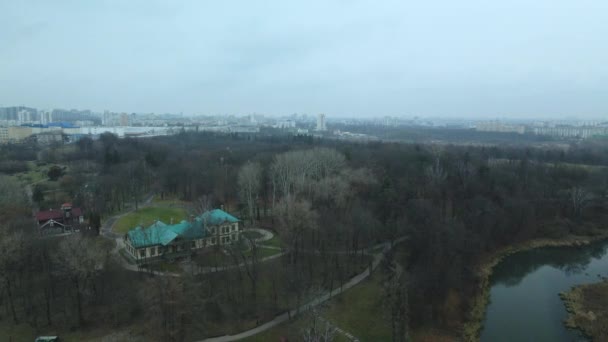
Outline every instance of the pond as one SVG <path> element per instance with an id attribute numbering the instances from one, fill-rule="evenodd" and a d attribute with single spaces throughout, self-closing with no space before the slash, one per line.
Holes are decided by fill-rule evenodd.
<path id="1" fill-rule="evenodd" d="M 569 290 L 572 286 L 602 281 L 601 277 L 608 277 L 608 242 L 604 241 L 581 247 L 555 247 L 538 249 L 517 253 L 506 258 L 494 268 L 491 279 L 490 302 L 487 308 L 480 340 L 486 342 L 509 341 L 588 341 L 580 332 L 566 328 L 563 323 L 567 316 L 564 304 L 560 298 L 559 293 Z"/>

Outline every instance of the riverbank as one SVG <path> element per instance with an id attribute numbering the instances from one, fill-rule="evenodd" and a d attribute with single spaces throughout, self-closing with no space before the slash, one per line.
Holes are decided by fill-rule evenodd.
<path id="1" fill-rule="evenodd" d="M 608 341 L 608 279 L 598 283 L 582 285 L 574 287 L 569 291 L 560 294 L 560 297 L 564 302 L 569 315 L 565 323 L 568 328 L 581 330 L 586 335 L 590 337 L 595 341 Z"/>
<path id="2" fill-rule="evenodd" d="M 608 231 L 603 231 L 597 235 L 589 236 L 580 236 L 570 235 L 564 238 L 558 239 L 535 239 L 502 248 L 482 259 L 476 268 L 478 280 L 476 295 L 472 300 L 471 310 L 469 312 L 467 320 L 463 326 L 462 333 L 462 339 L 467 342 L 474 342 L 479 340 L 479 335 L 481 330 L 486 308 L 489 302 L 490 292 L 490 277 L 495 266 L 508 256 L 520 252 L 537 248 L 550 247 L 583 246 L 592 242 L 608 238 Z"/>

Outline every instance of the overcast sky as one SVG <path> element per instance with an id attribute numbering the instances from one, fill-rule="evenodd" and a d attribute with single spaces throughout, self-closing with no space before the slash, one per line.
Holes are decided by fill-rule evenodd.
<path id="1" fill-rule="evenodd" d="M 521 0 L 319 1 L 227 1 L 52 1 L 0 0 L 0 106 L 27 105 L 42 108 L 72 108 L 134 112 L 181 112 L 189 114 L 237 114 L 256 113 L 279 114 L 324 112 L 329 116 L 358 116 L 411 115 L 453 117 L 608 117 L 608 0 Z"/>

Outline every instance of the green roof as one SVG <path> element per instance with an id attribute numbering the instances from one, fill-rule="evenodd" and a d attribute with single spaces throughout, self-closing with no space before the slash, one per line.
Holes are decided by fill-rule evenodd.
<path id="1" fill-rule="evenodd" d="M 235 217 L 220 209 L 213 209 L 215 210 L 208 211 L 199 216 L 203 219 L 205 223 L 212 225 L 218 225 L 226 222 L 235 223 L 240 221 Z"/>
<path id="2" fill-rule="evenodd" d="M 216 209 L 205 213 L 190 222 L 184 220 L 179 223 L 171 225 L 166 224 L 161 221 L 157 221 L 153 224 L 146 228 L 138 226 L 128 232 L 127 235 L 133 247 L 138 248 L 159 245 L 165 246 L 169 244 L 178 237 L 188 240 L 199 239 L 207 236 L 207 231 L 204 227 L 206 222 L 209 225 L 218 225 L 225 222 L 235 223 L 240 220 L 222 210 Z"/>

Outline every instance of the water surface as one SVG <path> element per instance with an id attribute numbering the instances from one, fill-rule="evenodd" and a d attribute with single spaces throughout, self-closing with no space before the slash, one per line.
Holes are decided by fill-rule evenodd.
<path id="1" fill-rule="evenodd" d="M 558 295 L 576 285 L 601 281 L 600 276 L 608 278 L 608 242 L 602 242 L 580 247 L 561 247 L 537 249 L 518 253 L 508 257 L 495 267 L 491 278 L 490 303 L 487 308 L 480 340 L 484 342 L 517 341 L 550 341 L 554 342 L 567 341 L 587 341 L 580 332 L 566 328 L 563 323 L 567 316 L 564 304 Z"/>

